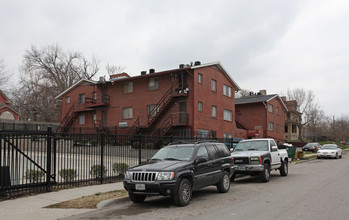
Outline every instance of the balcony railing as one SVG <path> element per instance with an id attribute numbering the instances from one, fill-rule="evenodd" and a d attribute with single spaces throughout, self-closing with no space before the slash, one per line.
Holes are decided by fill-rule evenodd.
<path id="1" fill-rule="evenodd" d="M 90 107 L 88 108 L 103 106 L 108 106 L 110 103 L 110 96 L 108 95 L 102 95 L 98 96 L 94 98 L 88 98 L 90 97 L 85 98 L 85 107 Z"/>

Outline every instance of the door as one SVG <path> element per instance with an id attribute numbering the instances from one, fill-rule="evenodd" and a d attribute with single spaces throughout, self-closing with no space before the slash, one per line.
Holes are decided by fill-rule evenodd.
<path id="1" fill-rule="evenodd" d="M 195 165 L 194 172 L 196 178 L 196 182 L 194 186 L 196 188 L 202 188 L 202 187 L 210 185 L 211 180 L 211 176 L 210 175 L 212 166 L 211 165 L 212 161 L 209 159 L 209 155 L 207 150 L 205 146 L 200 146 L 197 153 L 196 159 L 200 158 L 204 158 L 208 161 Z"/>
<path id="2" fill-rule="evenodd" d="M 271 168 L 277 168 L 281 165 L 280 154 L 278 150 L 274 151 L 272 149 L 273 145 L 275 147 L 277 147 L 276 143 L 272 140 L 270 140 L 269 148 L 271 155 Z"/>
<path id="3" fill-rule="evenodd" d="M 179 123 L 183 123 L 187 122 L 187 113 L 186 115 L 187 109 L 187 103 L 185 102 L 179 102 Z"/>

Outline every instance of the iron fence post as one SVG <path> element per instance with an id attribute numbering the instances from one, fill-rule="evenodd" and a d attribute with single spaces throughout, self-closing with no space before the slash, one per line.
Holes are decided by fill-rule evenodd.
<path id="1" fill-rule="evenodd" d="M 142 162 L 141 160 L 141 156 L 142 142 L 142 136 L 140 132 L 139 137 L 139 142 L 138 157 L 138 162 L 140 166 Z"/>
<path id="2" fill-rule="evenodd" d="M 49 126 L 47 129 L 47 164 L 46 171 L 47 169 L 46 178 L 46 190 L 47 192 L 51 191 L 50 187 L 51 171 L 51 156 L 52 138 L 52 127 Z"/>
<path id="3" fill-rule="evenodd" d="M 105 139 L 105 135 L 103 131 L 102 131 L 100 136 L 101 140 L 101 163 L 100 170 L 101 168 L 100 172 L 101 176 L 100 174 L 100 183 L 103 184 L 104 167 L 104 151 Z"/>

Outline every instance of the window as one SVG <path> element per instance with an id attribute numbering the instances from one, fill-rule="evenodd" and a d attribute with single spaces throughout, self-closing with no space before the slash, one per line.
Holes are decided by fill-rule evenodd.
<path id="1" fill-rule="evenodd" d="M 212 117 L 216 118 L 217 116 L 217 107 L 216 106 L 212 106 L 211 115 Z"/>
<path id="2" fill-rule="evenodd" d="M 230 86 L 224 85 L 223 86 L 223 93 L 225 96 L 232 97 L 232 88 Z"/>
<path id="3" fill-rule="evenodd" d="M 268 105 L 268 112 L 273 113 L 273 105 L 269 104 Z"/>
<path id="4" fill-rule="evenodd" d="M 198 104 L 198 111 L 201 112 L 203 111 L 203 103 L 199 101 Z"/>
<path id="5" fill-rule="evenodd" d="M 285 133 L 288 133 L 288 125 L 285 125 Z"/>
<path id="6" fill-rule="evenodd" d="M 92 120 L 93 120 L 93 124 L 96 124 L 96 118 L 97 120 L 96 113 L 93 113 Z"/>
<path id="7" fill-rule="evenodd" d="M 85 116 L 84 115 L 80 115 L 79 118 L 79 125 L 84 125 L 85 123 Z"/>
<path id="8" fill-rule="evenodd" d="M 153 79 L 149 79 L 148 84 L 148 90 L 154 90 L 159 89 L 159 79 L 157 78 L 151 78 Z"/>
<path id="9" fill-rule="evenodd" d="M 153 105 L 147 105 L 147 112 L 148 116 L 155 116 L 158 111 L 159 113 L 159 109 L 156 104 L 151 104 Z M 157 108 L 156 109 L 156 110 L 153 109 Z M 151 114 L 153 115 L 150 115 Z"/>
<path id="10" fill-rule="evenodd" d="M 292 133 L 297 133 L 297 126 L 294 124 L 292 124 Z"/>
<path id="11" fill-rule="evenodd" d="M 210 134 L 209 136 L 209 130 L 202 129 L 198 129 L 198 137 L 201 138 L 209 138 Z"/>
<path id="12" fill-rule="evenodd" d="M 131 119 L 133 116 L 133 108 L 131 107 L 125 107 L 127 108 L 123 108 L 123 119 Z"/>
<path id="13" fill-rule="evenodd" d="M 276 114 L 279 115 L 279 109 L 280 108 L 276 107 Z"/>
<path id="14" fill-rule="evenodd" d="M 93 100 L 96 101 L 97 99 L 97 93 L 95 92 L 93 92 Z"/>
<path id="15" fill-rule="evenodd" d="M 202 157 L 207 159 L 208 161 L 209 159 L 209 158 L 207 150 L 205 146 L 201 146 L 198 150 L 197 154 L 197 158 Z"/>
<path id="16" fill-rule="evenodd" d="M 70 102 L 70 97 L 68 95 L 65 100 L 66 100 L 66 104 L 69 104 Z"/>
<path id="17" fill-rule="evenodd" d="M 85 103 L 85 94 L 79 94 L 78 98 L 79 104 L 81 104 Z"/>
<path id="18" fill-rule="evenodd" d="M 279 124 L 276 124 L 276 131 L 279 132 Z"/>
<path id="19" fill-rule="evenodd" d="M 133 82 L 125 82 L 127 83 L 123 83 L 123 93 L 125 94 L 134 92 L 133 91 Z"/>
<path id="20" fill-rule="evenodd" d="M 232 138 L 232 134 L 230 133 L 224 133 L 224 139 L 231 139 Z"/>
<path id="21" fill-rule="evenodd" d="M 199 73 L 198 74 L 198 81 L 201 85 L 203 82 L 203 75 Z"/>
<path id="22" fill-rule="evenodd" d="M 232 111 L 224 109 L 224 120 L 231 121 L 232 121 Z"/>
<path id="23" fill-rule="evenodd" d="M 274 129 L 274 123 L 273 122 L 269 122 L 268 125 L 268 130 L 273 131 Z"/>
<path id="24" fill-rule="evenodd" d="M 217 85 L 217 81 L 213 79 L 211 81 L 211 89 L 212 91 L 216 91 Z"/>

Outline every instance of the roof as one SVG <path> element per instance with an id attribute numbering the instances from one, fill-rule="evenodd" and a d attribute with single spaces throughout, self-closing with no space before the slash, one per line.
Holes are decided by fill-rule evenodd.
<path id="1" fill-rule="evenodd" d="M 259 95 L 251 96 L 240 98 L 236 98 L 235 101 L 235 105 L 246 104 L 259 103 L 264 102 L 268 102 L 275 98 L 277 98 L 282 104 L 287 111 L 289 111 L 288 110 L 285 104 L 281 98 L 276 94 L 272 94 L 268 95 Z"/>
<path id="2" fill-rule="evenodd" d="M 96 81 L 89 80 L 85 79 L 82 79 L 76 83 L 61 93 L 57 96 L 56 95 L 55 99 L 59 99 L 74 88 L 75 87 L 79 85 L 86 84 L 95 85 L 99 83 Z"/>
<path id="3" fill-rule="evenodd" d="M 185 70 L 202 68 L 206 67 L 213 66 L 217 67 L 227 78 L 234 86 L 235 87 L 235 91 L 237 91 L 241 90 L 241 89 L 236 82 L 232 79 L 228 73 L 220 63 L 221 62 L 213 62 L 211 63 L 203 64 L 177 69 L 167 70 L 160 72 L 149 73 L 145 75 L 140 75 L 129 77 L 123 77 L 116 80 L 112 78 L 109 82 L 113 83 L 117 82 L 126 81 L 137 79 L 142 79 L 144 78 L 157 76 L 175 72 L 179 72 Z M 88 83 L 92 85 L 96 85 L 100 83 L 99 82 L 85 79 L 83 79 L 73 85 L 55 97 L 55 99 L 59 99 L 75 87 L 85 83 Z M 129 75 L 126 73 L 121 73 L 124 74 Z M 121 74 L 117 74 L 115 75 L 119 75 Z"/>
<path id="4" fill-rule="evenodd" d="M 235 91 L 238 91 L 242 89 L 238 86 L 238 85 L 230 76 L 230 75 L 225 69 L 219 61 L 215 62 L 199 65 L 193 66 L 192 65 L 191 69 L 195 69 L 211 66 L 216 66 L 228 79 L 234 86 L 235 87 Z"/>
<path id="5" fill-rule="evenodd" d="M 11 101 L 2 90 L 0 90 L 0 94 L 7 100 L 4 102 L 11 103 Z"/>

